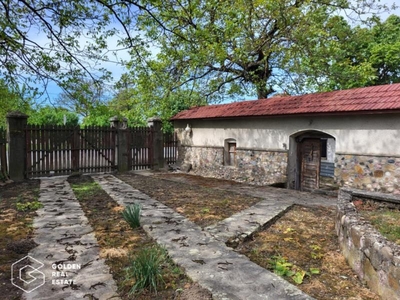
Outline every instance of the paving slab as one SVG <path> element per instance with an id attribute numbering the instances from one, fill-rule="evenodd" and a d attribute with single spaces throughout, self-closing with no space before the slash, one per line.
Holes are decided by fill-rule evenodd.
<path id="1" fill-rule="evenodd" d="M 281 201 L 277 202 L 268 200 L 258 202 L 258 203 L 215 224 L 204 228 L 216 239 L 223 242 L 230 240 L 231 243 L 238 243 L 244 240 L 263 227 L 273 222 L 287 211 L 288 211 L 293 204 L 292 202 L 287 202 Z"/>
<path id="2" fill-rule="evenodd" d="M 174 261 L 185 269 L 187 275 L 202 286 L 211 291 L 214 299 L 269 299 L 273 300 L 282 299 L 314 299 L 278 276 L 250 261 L 247 257 L 236 252 L 231 248 L 227 247 L 223 241 L 217 239 L 212 235 L 170 208 L 144 194 L 112 175 L 97 175 L 93 177 L 110 196 L 121 205 L 125 206 L 135 203 L 142 205 L 141 222 L 144 230 L 160 244 L 165 246 L 170 256 Z"/>
<path id="3" fill-rule="evenodd" d="M 99 247 L 93 231 L 65 177 L 41 178 L 39 200 L 44 206 L 37 211 L 38 216 L 34 220 L 35 235 L 34 239 L 38 246 L 30 251 L 28 255 L 45 265 L 38 270 L 45 275 L 45 283 L 29 293 L 24 293 L 24 299 L 29 300 L 63 299 L 67 300 L 84 299 L 99 299 L 103 300 L 118 299 L 117 288 L 109 269 L 104 260 L 99 258 Z"/>

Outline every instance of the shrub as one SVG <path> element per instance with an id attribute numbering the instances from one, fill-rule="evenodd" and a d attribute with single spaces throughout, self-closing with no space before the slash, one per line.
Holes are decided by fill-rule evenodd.
<path id="1" fill-rule="evenodd" d="M 148 289 L 157 293 L 157 288 L 163 283 L 162 272 L 162 264 L 166 261 L 167 255 L 167 251 L 162 247 L 157 245 L 151 247 L 145 248 L 141 250 L 132 261 L 131 266 L 127 268 L 127 278 L 129 279 L 133 277 L 135 279 L 135 283 L 132 288 L 130 292 L 132 293 L 140 292 L 145 289 Z"/>
<path id="2" fill-rule="evenodd" d="M 140 205 L 135 203 L 135 204 L 127 206 L 122 213 L 123 217 L 130 226 L 134 229 L 140 227 L 140 217 L 141 207 Z"/>

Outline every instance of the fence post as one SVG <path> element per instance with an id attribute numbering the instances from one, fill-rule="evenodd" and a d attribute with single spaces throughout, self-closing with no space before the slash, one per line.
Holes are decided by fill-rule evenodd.
<path id="1" fill-rule="evenodd" d="M 149 127 L 153 127 L 154 132 L 153 135 L 153 154 L 154 170 L 158 170 L 164 167 L 164 150 L 163 139 L 162 126 L 161 119 L 157 117 L 153 117 L 153 118 L 148 119 L 148 125 Z"/>
<path id="2" fill-rule="evenodd" d="M 129 137 L 129 131 L 127 125 L 127 119 L 123 117 L 122 121 L 117 117 L 113 117 L 109 119 L 110 127 L 117 129 L 115 137 L 116 139 L 115 146 L 116 144 L 116 149 L 115 154 L 116 152 L 117 172 L 125 172 L 129 170 L 129 156 L 130 152 Z"/>
<path id="3" fill-rule="evenodd" d="M 7 138 L 9 145 L 9 175 L 11 180 L 18 181 L 23 181 L 25 178 L 26 150 L 25 131 L 28 115 L 18 112 L 12 112 L 7 114 Z"/>

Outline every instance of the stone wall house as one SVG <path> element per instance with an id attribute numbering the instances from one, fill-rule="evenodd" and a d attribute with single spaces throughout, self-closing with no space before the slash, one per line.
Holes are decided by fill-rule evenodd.
<path id="1" fill-rule="evenodd" d="M 172 118 L 179 140 L 179 161 L 191 164 L 194 172 L 205 176 L 223 178 L 260 185 L 281 184 L 293 189 L 308 190 L 318 189 L 329 179 L 337 185 L 373 191 L 400 194 L 400 84 L 378 86 L 296 96 L 277 96 L 267 99 L 197 107 L 180 112 Z"/>

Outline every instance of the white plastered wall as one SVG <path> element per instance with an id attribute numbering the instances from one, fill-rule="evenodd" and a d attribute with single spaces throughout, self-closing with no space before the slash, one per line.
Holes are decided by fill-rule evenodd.
<path id="1" fill-rule="evenodd" d="M 287 150 L 289 146 L 289 136 L 303 131 L 314 130 L 324 132 L 336 138 L 335 153 L 394 156 L 400 156 L 400 114 L 372 114 L 370 115 L 337 116 L 281 117 L 271 117 L 222 120 L 200 120 L 176 121 L 175 126 L 180 132 L 188 123 L 192 129 L 192 133 L 182 137 L 182 144 L 196 146 L 223 147 L 225 139 L 231 138 L 237 140 L 237 148 L 273 150 Z"/>

